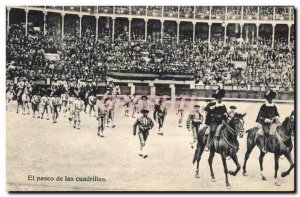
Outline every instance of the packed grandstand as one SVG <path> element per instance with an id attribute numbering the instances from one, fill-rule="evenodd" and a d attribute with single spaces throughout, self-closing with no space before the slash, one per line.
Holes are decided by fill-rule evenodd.
<path id="1" fill-rule="evenodd" d="M 294 64 L 295 60 L 294 39 L 294 7 L 233 6 L 111 6 L 24 6 L 22 7 L 7 7 L 7 43 L 6 47 L 7 61 L 7 79 L 16 80 L 21 77 L 33 80 L 60 79 L 68 81 L 88 80 L 93 81 L 106 81 L 108 73 L 124 73 L 133 74 L 141 73 L 163 75 L 182 75 L 191 76 L 197 85 L 250 85 L 264 87 L 272 86 L 288 91 L 294 91 Z"/>

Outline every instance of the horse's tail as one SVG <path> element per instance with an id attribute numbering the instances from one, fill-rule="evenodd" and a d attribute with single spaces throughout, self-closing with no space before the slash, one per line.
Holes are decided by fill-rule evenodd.
<path id="1" fill-rule="evenodd" d="M 259 127 L 255 126 L 257 127 L 253 127 L 247 130 L 246 133 L 248 133 L 247 140 L 247 145 L 254 144 L 255 144 L 255 138 L 257 131 L 258 133 Z"/>
<path id="2" fill-rule="evenodd" d="M 245 133 L 257 132 L 257 131 L 259 128 L 259 126 L 255 126 L 245 131 Z"/>
<path id="3" fill-rule="evenodd" d="M 205 143 L 204 138 L 204 134 L 207 128 L 203 127 L 205 128 L 200 129 L 200 130 L 197 135 L 197 148 L 196 148 L 192 163 L 194 164 L 197 160 L 199 160 L 201 156 L 202 150 L 200 150 L 204 147 L 200 147 L 204 145 L 201 143 Z"/>

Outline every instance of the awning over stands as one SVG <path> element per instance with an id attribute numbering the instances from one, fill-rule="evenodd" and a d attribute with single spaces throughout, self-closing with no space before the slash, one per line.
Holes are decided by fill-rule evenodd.
<path id="1" fill-rule="evenodd" d="M 194 76 L 192 75 L 179 75 L 161 74 L 162 75 L 155 74 L 137 73 L 124 73 L 114 72 L 110 72 L 106 74 L 110 77 L 120 79 L 124 79 L 149 80 L 159 79 L 168 80 L 194 80 Z"/>

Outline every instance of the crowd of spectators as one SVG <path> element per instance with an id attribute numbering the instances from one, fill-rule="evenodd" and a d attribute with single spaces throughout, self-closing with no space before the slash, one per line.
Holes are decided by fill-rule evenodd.
<path id="1" fill-rule="evenodd" d="M 225 14 L 226 10 L 225 12 L 226 8 L 223 6 L 213 6 L 211 9 L 211 18 L 214 19 L 219 19 L 217 20 L 223 19 L 224 21 L 225 17 Z"/>
<path id="2" fill-rule="evenodd" d="M 259 14 L 260 20 L 273 20 L 274 8 L 270 6 L 263 6 L 259 8 Z"/>
<path id="3" fill-rule="evenodd" d="M 148 16 L 161 17 L 162 15 L 162 7 L 160 6 L 148 6 L 147 14 Z"/>
<path id="4" fill-rule="evenodd" d="M 170 17 L 177 18 L 178 16 L 178 6 L 164 6 L 164 17 Z"/>
<path id="5" fill-rule="evenodd" d="M 294 49 L 293 45 L 288 47 L 286 43 L 277 41 L 274 50 L 263 43 L 246 43 L 234 38 L 229 39 L 226 46 L 222 39 L 217 39 L 211 38 L 211 43 L 209 47 L 208 40 L 200 40 L 194 43 L 189 40 L 185 40 L 178 43 L 174 42 L 170 42 L 166 38 L 162 43 L 158 40 L 146 41 L 142 40 L 129 42 L 123 39 L 120 35 L 116 37 L 114 43 L 109 39 L 104 39 L 100 38 L 96 40 L 94 33 L 88 29 L 82 33 L 81 38 L 70 31 L 66 31 L 65 39 L 56 39 L 56 34 L 44 34 L 40 31 L 29 25 L 28 30 L 29 34 L 25 37 L 25 31 L 24 24 L 12 24 L 7 38 L 7 78 L 20 77 L 26 77 L 35 79 L 58 78 L 69 80 L 76 80 L 81 79 L 90 80 L 105 81 L 107 72 L 145 73 L 168 74 L 191 75 L 195 77 L 196 84 L 213 85 L 221 84 L 226 85 L 245 85 L 268 86 L 273 85 L 293 89 L 294 79 Z M 58 54 L 59 60 L 52 61 L 45 57 L 45 53 L 53 53 Z M 67 29 L 72 27 L 65 26 Z"/>
<path id="6" fill-rule="evenodd" d="M 131 14 L 134 15 L 142 15 L 140 16 L 146 15 L 146 6 L 131 6 Z"/>
<path id="7" fill-rule="evenodd" d="M 208 6 L 197 6 L 196 9 L 196 18 L 201 19 L 209 19 L 210 13 L 210 7 Z"/>
<path id="8" fill-rule="evenodd" d="M 129 13 L 129 6 L 115 6 L 115 14 L 126 15 L 130 14 Z"/>
<path id="9" fill-rule="evenodd" d="M 242 19 L 241 18 L 241 7 L 239 6 L 228 6 L 227 9 L 227 19 L 232 20 Z"/>
<path id="10" fill-rule="evenodd" d="M 194 6 L 180 6 L 180 14 L 179 12 L 180 18 L 194 18 Z"/>

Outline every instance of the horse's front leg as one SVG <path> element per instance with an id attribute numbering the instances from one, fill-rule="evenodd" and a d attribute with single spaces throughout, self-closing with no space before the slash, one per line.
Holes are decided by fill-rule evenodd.
<path id="1" fill-rule="evenodd" d="M 247 171 L 246 167 L 247 169 L 246 165 L 247 167 L 247 162 L 252 151 L 255 146 L 255 145 L 251 140 L 250 138 L 249 140 L 249 135 L 250 135 L 252 134 L 248 134 L 247 145 L 247 150 L 245 154 L 243 168 L 243 176 L 247 176 Z"/>
<path id="2" fill-rule="evenodd" d="M 285 156 L 289 162 L 290 163 L 290 167 L 289 168 L 286 172 L 282 172 L 281 175 L 281 177 L 286 177 L 288 174 L 289 176 L 289 174 L 294 167 L 294 163 L 292 157 L 290 153 L 286 153 L 288 154 L 285 154 Z"/>
<path id="3" fill-rule="evenodd" d="M 277 174 L 279 167 L 279 156 L 276 152 L 274 155 L 275 163 L 275 175 L 274 173 L 275 184 L 276 186 L 280 186 L 280 183 L 278 179 L 277 178 Z"/>
<path id="4" fill-rule="evenodd" d="M 225 181 L 227 189 L 230 189 L 230 184 L 228 180 L 228 173 L 227 175 L 228 171 L 226 160 L 226 157 L 224 153 L 222 153 L 221 158 L 222 156 L 222 161 L 224 169 L 225 177 Z"/>
<path id="5" fill-rule="evenodd" d="M 201 157 L 203 153 L 204 147 L 200 147 L 202 146 L 198 143 L 198 146 L 196 150 L 195 154 L 199 154 L 199 155 L 197 159 L 196 173 L 195 177 L 198 178 L 200 178 L 199 171 L 199 165 L 201 158 Z M 199 153 L 198 152 L 199 150 Z"/>
<path id="6" fill-rule="evenodd" d="M 236 154 L 232 156 L 231 157 L 234 162 L 236 166 L 236 170 L 234 172 L 230 170 L 228 173 L 233 176 L 237 176 L 236 175 L 239 171 L 241 167 L 240 168 L 240 164 L 239 164 L 237 155 Z"/>
<path id="7" fill-rule="evenodd" d="M 259 160 L 261 175 L 261 179 L 265 181 L 267 180 L 265 176 L 263 174 L 263 159 L 265 155 L 265 154 L 261 149 L 260 153 Z"/>
<path id="8" fill-rule="evenodd" d="M 209 165 L 211 174 L 211 181 L 214 182 L 216 181 L 214 174 L 212 164 L 213 166 L 213 160 L 215 153 L 214 151 L 210 149 L 210 154 L 208 160 Z"/>

